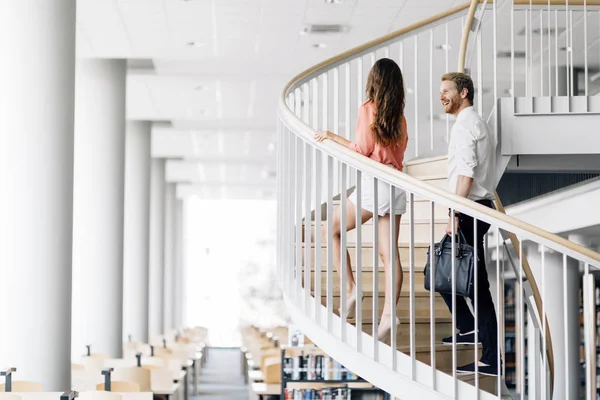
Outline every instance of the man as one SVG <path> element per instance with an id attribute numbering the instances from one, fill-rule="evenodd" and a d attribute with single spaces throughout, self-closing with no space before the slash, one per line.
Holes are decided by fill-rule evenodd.
<path id="1" fill-rule="evenodd" d="M 495 157 L 496 140 L 484 121 L 473 108 L 474 90 L 472 78 L 462 73 L 447 73 L 441 77 L 440 100 L 445 112 L 456 116 L 456 121 L 451 131 L 448 154 L 448 176 L 449 190 L 460 196 L 465 197 L 490 208 L 494 199 L 496 162 Z M 476 246 L 479 260 L 477 267 L 478 273 L 478 338 L 482 345 L 483 350 L 478 369 L 480 373 L 493 376 L 498 374 L 497 326 L 496 313 L 490 291 L 483 244 L 483 238 L 490 226 L 485 222 L 477 221 L 477 237 L 474 239 L 474 221 L 472 217 L 455 211 L 455 228 L 461 230 L 470 246 Z M 456 319 L 459 332 L 456 336 L 456 344 L 474 344 L 475 336 L 475 321 L 464 297 L 456 296 Z M 458 368 L 456 372 L 471 373 L 475 372 L 475 364 L 472 363 Z M 449 308 L 452 313 L 452 294 L 441 294 Z M 450 211 L 446 233 L 452 234 Z M 442 343 L 451 345 L 453 341 L 452 337 L 444 338 Z M 474 306 L 474 296 L 471 300 Z"/>

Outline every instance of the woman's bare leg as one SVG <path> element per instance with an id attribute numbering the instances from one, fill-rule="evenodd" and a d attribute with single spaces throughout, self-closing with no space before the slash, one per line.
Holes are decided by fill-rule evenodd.
<path id="1" fill-rule="evenodd" d="M 396 274 L 395 285 L 395 304 L 397 304 L 400 296 L 403 280 L 403 276 L 400 258 L 397 245 L 390 247 L 390 215 L 388 214 L 379 218 L 378 230 L 379 234 L 379 242 L 378 246 L 379 254 L 384 264 L 385 278 L 385 300 L 382 315 L 382 326 L 380 331 L 384 331 L 391 326 L 391 295 L 390 291 L 391 273 L 391 268 L 390 264 L 391 258 L 391 251 L 394 251 L 394 266 Z M 395 215 L 395 220 L 394 243 L 398 243 L 399 231 L 401 215 Z"/>
<path id="2" fill-rule="evenodd" d="M 333 221 L 333 253 L 334 267 L 341 278 L 341 218 L 340 214 L 341 208 L 339 208 L 334 212 Z M 350 231 L 356 227 L 356 207 L 350 200 L 346 200 L 346 231 Z M 353 274 L 349 252 L 346 249 L 346 256 L 347 284 L 346 289 L 349 294 L 353 292 L 355 284 L 355 280 Z M 363 224 L 372 218 L 372 213 L 363 209 L 361 212 L 361 223 Z M 327 229 L 325 224 L 322 230 L 323 238 L 327 238 Z"/>

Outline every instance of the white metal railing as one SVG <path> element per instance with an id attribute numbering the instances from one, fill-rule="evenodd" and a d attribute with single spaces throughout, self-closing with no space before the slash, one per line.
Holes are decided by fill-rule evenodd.
<path id="1" fill-rule="evenodd" d="M 477 87 L 476 106 L 481 115 L 494 117 L 495 101 L 503 94 L 515 96 L 522 82 L 513 66 L 508 80 L 498 80 L 499 25 L 510 27 L 510 35 L 501 37 L 510 41 L 511 66 L 515 65 L 515 15 L 527 13 L 526 43 L 534 36 L 529 19 L 540 4 L 532 1 L 528 8 L 505 1 L 497 1 L 490 5 L 480 6 L 475 29 L 470 30 L 467 4 L 329 60 L 299 75 L 285 89 L 279 104 L 278 147 L 278 259 L 280 283 L 291 313 L 314 342 L 353 371 L 396 396 L 424 395 L 428 398 L 490 398 L 488 393 L 478 390 L 487 384 L 477 374 L 470 384 L 462 382 L 456 372 L 459 357 L 466 350 L 453 342 L 450 373 L 438 371 L 435 306 L 438 295 L 429 293 L 429 339 L 427 345 L 418 337 L 416 320 L 417 248 L 416 231 L 423 218 L 415 218 L 415 208 L 427 216 L 427 242 L 430 246 L 441 239 L 436 236 L 436 211 L 440 205 L 473 217 L 475 231 L 478 221 L 491 225 L 486 252 L 494 255 L 496 308 L 499 315 L 496 366 L 502 371 L 501 356 L 504 346 L 504 265 L 509 261 L 504 235 L 513 233 L 519 240 L 513 263 L 521 300 L 516 323 L 521 346 L 516 357 L 521 366 L 519 398 L 548 398 L 558 394 L 556 382 L 573 382 L 573 371 L 563 368 L 564 376 L 555 376 L 550 334 L 556 321 L 546 321 L 549 310 L 544 306 L 558 296 L 547 287 L 556 287 L 557 271 L 565 274 L 580 263 L 584 266 L 584 292 L 586 360 L 586 397 L 591 399 L 596 390 L 595 359 L 594 281 L 590 271 L 600 269 L 600 255 L 566 240 L 374 162 L 330 141 L 318 143 L 312 139 L 316 130 L 330 130 L 352 140 L 357 107 L 363 102 L 365 77 L 377 58 L 393 58 L 401 67 L 408 92 L 405 113 L 409 123 L 409 148 L 406 159 L 427 155 L 445 154 L 451 122 L 446 116 L 437 117 L 434 104 L 440 75 L 459 63 L 461 43 L 457 38 L 464 29 L 472 35 L 466 65 Z M 392 323 L 390 345 L 376 340 L 379 309 L 379 228 L 382 219 L 375 214 L 372 223 L 372 237 L 366 238 L 358 217 L 354 243 L 349 242 L 344 228 L 340 231 L 339 276 L 335 275 L 333 221 L 335 206 L 340 209 L 341 226 L 347 225 L 345 197 L 351 187 L 360 195 L 364 176 L 373 176 L 374 189 L 380 181 L 390 186 L 391 198 L 398 189 L 406 191 L 408 206 L 400 234 L 400 242 L 406 250 L 408 280 L 401 289 L 408 294 L 408 312 L 402 326 L 408 326 L 407 338 L 398 352 L 396 325 Z M 344 318 L 348 278 L 345 255 L 350 248 L 354 256 L 358 300 L 353 325 Z M 368 272 L 367 263 L 372 263 L 372 307 L 362 309 L 363 275 Z M 534 359 L 525 360 L 525 320 L 528 315 L 538 330 L 531 337 Z M 540 263 L 531 266 L 540 274 L 525 282 L 531 271 L 523 253 L 524 248 L 536 250 L 539 245 Z M 545 56 L 536 57 L 531 51 L 524 74 L 528 77 L 536 64 L 546 72 Z M 388 304 L 392 315 L 397 315 L 394 284 L 389 286 Z M 567 315 L 567 300 L 575 295 L 564 279 L 561 293 Z M 562 9 L 552 0 L 540 15 L 556 15 Z M 553 351 L 566 361 L 574 356 L 566 345 Z M 506 391 L 500 379 L 493 382 L 498 398 Z M 386 255 L 392 265 L 402 256 L 398 250 Z M 577 34 L 572 22 L 565 31 L 570 41 Z M 549 265 L 545 260 L 559 254 L 561 265 Z M 417 361 L 418 353 L 429 347 L 426 362 Z M 479 347 L 473 345 L 471 361 L 479 360 Z M 552 87 L 550 73 L 539 80 L 542 91 L 545 81 Z M 395 226 L 392 217 L 387 236 L 393 239 Z M 394 283 L 398 270 L 391 267 L 389 281 Z M 478 323 L 478 299 L 475 295 L 475 327 Z M 599 12 L 585 3 L 586 15 Z M 493 78 L 486 81 L 489 59 Z M 540 22 L 541 44 L 544 38 L 544 24 Z M 452 315 L 452 333 L 457 319 Z M 525 365 L 529 368 L 526 388 Z M 569 343 L 568 332 L 561 341 Z M 363 256 L 372 251 L 371 261 Z M 540 296 L 541 302 L 527 299 Z M 322 224 L 325 228 L 325 238 L 321 233 Z M 538 95 L 551 95 L 550 90 Z M 566 68 L 575 68 L 572 61 Z"/>

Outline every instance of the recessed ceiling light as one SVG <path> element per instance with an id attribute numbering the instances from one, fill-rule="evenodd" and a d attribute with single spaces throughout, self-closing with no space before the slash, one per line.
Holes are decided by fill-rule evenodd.
<path id="1" fill-rule="evenodd" d="M 327 44 L 323 43 L 316 43 L 312 45 L 312 47 L 317 48 L 326 48 L 327 46 Z"/>
<path id="2" fill-rule="evenodd" d="M 415 91 L 411 88 L 406 88 L 406 93 L 409 94 L 413 94 L 414 92 Z"/>
<path id="3" fill-rule="evenodd" d="M 193 47 L 201 47 L 205 44 L 203 42 L 195 41 L 191 41 L 187 43 L 188 46 Z"/>
<path id="4" fill-rule="evenodd" d="M 274 151 L 275 147 L 275 144 L 274 143 L 269 143 L 268 146 L 269 153 L 270 152 Z"/>
<path id="5" fill-rule="evenodd" d="M 206 89 L 206 87 L 202 85 L 198 85 L 194 87 L 194 90 L 199 91 L 205 91 Z"/>

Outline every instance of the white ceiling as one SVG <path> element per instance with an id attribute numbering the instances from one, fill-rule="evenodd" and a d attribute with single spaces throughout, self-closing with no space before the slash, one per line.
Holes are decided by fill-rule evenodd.
<path id="1" fill-rule="evenodd" d="M 265 171 L 270 178 L 275 163 L 275 152 L 271 150 L 275 141 L 277 100 L 284 84 L 301 71 L 331 56 L 460 4 L 465 0 L 343 0 L 342 4 L 328 4 L 323 0 L 77 0 L 77 55 L 82 58 L 128 58 L 130 62 L 127 84 L 127 119 L 162 122 L 153 128 L 152 156 L 185 159 L 173 165 L 169 176 L 170 181 L 201 182 L 212 189 L 198 192 L 197 186 L 185 193 L 200 193 L 206 197 L 243 197 L 245 191 L 252 197 L 274 192 L 240 185 L 242 181 Z M 300 34 L 305 25 L 317 23 L 349 25 L 349 31 L 341 34 L 325 35 Z M 272 179 L 268 178 L 263 184 L 274 189 Z M 315 43 L 325 43 L 326 48 L 313 48 Z M 199 176 L 203 169 L 206 176 L 203 181 Z M 195 179 L 189 171 L 197 171 Z M 187 167 L 175 168 L 187 163 Z"/>

